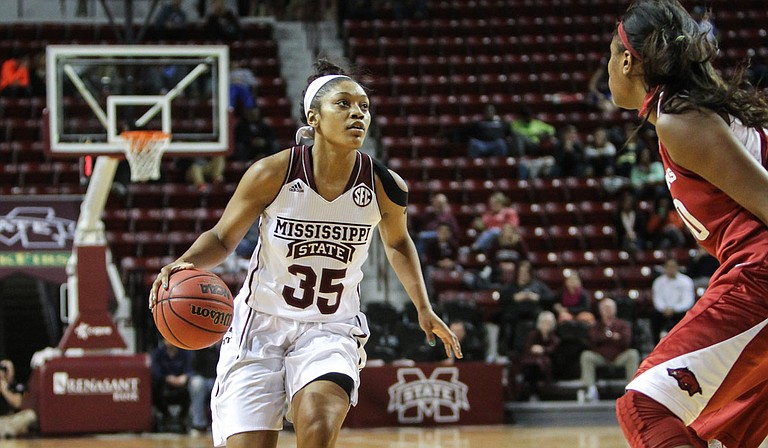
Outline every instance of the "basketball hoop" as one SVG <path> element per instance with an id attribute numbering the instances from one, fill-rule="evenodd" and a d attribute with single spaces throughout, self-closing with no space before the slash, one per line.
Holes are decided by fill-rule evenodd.
<path id="1" fill-rule="evenodd" d="M 132 181 L 140 182 L 150 180 L 157 180 L 160 176 L 160 163 L 164 152 L 170 142 L 171 134 L 159 131 L 152 131 L 136 130 L 134 131 L 125 131 L 120 134 L 125 143 L 125 155 L 130 167 L 131 177 Z"/>

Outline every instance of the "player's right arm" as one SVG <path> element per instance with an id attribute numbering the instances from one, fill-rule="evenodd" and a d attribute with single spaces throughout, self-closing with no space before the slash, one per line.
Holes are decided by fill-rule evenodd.
<path id="1" fill-rule="evenodd" d="M 204 232 L 197 238 L 187 251 L 176 260 L 162 268 L 152 286 L 150 296 L 150 309 L 154 304 L 159 286 L 167 288 L 169 274 L 179 270 L 192 268 L 209 269 L 224 261 L 228 255 L 232 253 L 261 213 L 276 197 L 284 181 L 291 152 L 287 150 L 255 162 L 244 174 L 218 222 L 211 229 Z"/>

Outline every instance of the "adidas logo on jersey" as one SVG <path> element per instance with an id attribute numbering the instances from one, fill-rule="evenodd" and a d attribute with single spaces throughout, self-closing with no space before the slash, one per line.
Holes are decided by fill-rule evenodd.
<path id="1" fill-rule="evenodd" d="M 303 193 L 304 191 L 302 184 L 299 182 L 297 182 L 295 183 L 289 187 L 289 191 L 292 192 Z"/>

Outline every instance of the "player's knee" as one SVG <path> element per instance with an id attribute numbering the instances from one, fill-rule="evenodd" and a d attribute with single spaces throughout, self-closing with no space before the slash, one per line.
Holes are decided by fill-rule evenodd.
<path id="1" fill-rule="evenodd" d="M 681 420 L 664 406 L 643 394 L 635 391 L 628 391 L 625 395 L 619 398 L 616 403 L 617 418 L 627 440 L 632 448 L 673 448 L 687 446 L 700 446 L 700 440 L 691 437 L 688 429 Z"/>
<path id="2" fill-rule="evenodd" d="M 296 433 L 300 440 L 312 441 L 312 446 L 322 447 L 327 446 L 332 446 L 338 433 L 349 406 L 347 396 L 337 397 L 305 387 L 299 400 L 294 400 L 294 420 Z M 340 394 L 344 394 L 343 390 Z"/>

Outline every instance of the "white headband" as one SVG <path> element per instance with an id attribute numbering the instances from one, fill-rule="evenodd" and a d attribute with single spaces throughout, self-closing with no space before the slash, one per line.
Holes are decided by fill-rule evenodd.
<path id="1" fill-rule="evenodd" d="M 315 97 L 318 91 L 327 83 L 332 80 L 340 77 L 349 78 L 348 76 L 342 75 L 326 75 L 315 79 L 309 85 L 306 90 L 303 103 L 305 115 L 307 115 L 311 104 Z"/>
<path id="2" fill-rule="evenodd" d="M 304 96 L 303 105 L 305 116 L 307 116 L 312 102 L 320 89 L 332 80 L 340 77 L 352 79 L 344 75 L 326 75 L 317 78 L 311 82 L 307 88 Z M 310 126 L 306 125 L 299 128 L 296 134 L 296 143 L 301 144 L 302 140 L 307 142 L 312 140 L 314 135 L 314 129 Z"/>

